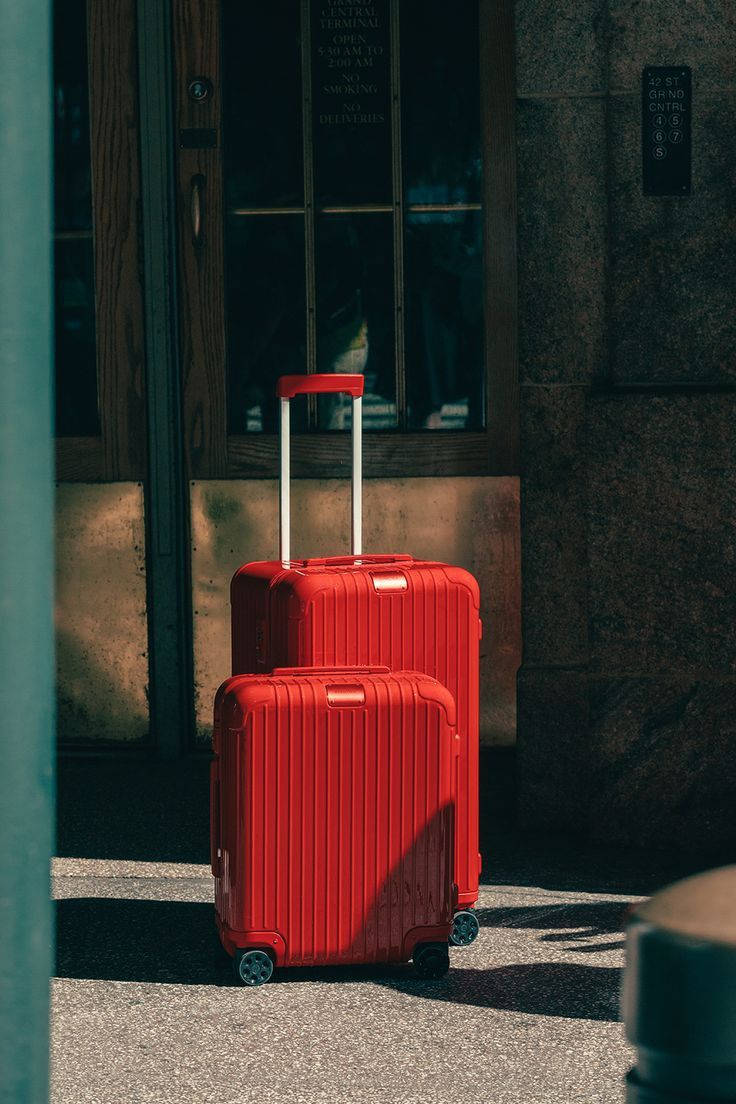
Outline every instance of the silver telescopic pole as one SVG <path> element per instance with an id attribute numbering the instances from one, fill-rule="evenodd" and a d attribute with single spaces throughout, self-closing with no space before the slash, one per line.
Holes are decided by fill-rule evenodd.
<path id="1" fill-rule="evenodd" d="M 290 561 L 290 400 L 281 397 L 280 402 L 280 434 L 279 515 L 279 557 L 283 566 L 288 568 Z"/>
<path id="2" fill-rule="evenodd" d="M 362 552 L 362 397 L 353 397 L 352 424 L 352 556 L 360 556 Z"/>

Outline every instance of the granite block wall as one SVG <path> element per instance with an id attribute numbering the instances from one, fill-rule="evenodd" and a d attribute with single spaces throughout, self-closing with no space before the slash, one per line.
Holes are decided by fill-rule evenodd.
<path id="1" fill-rule="evenodd" d="M 693 0 L 675 9 L 663 0 L 573 0 L 561 6 L 546 0 L 518 0 L 515 4 L 522 472 L 521 487 L 523 661 L 518 680 L 518 749 L 521 825 L 637 845 L 702 850 L 736 847 L 736 160 L 736 7 L 731 0 Z M 641 182 L 640 93 L 642 67 L 687 64 L 693 75 L 693 191 L 691 197 L 645 197 Z"/>

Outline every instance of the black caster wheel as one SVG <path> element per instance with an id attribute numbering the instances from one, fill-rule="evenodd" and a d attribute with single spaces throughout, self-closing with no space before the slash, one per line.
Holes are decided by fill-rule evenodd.
<path id="1" fill-rule="evenodd" d="M 474 942 L 479 933 L 479 922 L 476 914 L 471 910 L 464 910 L 454 914 L 453 926 L 450 933 L 449 940 L 452 945 L 460 947 L 467 946 Z"/>
<path id="2" fill-rule="evenodd" d="M 426 943 L 420 944 L 414 949 L 413 960 L 417 974 L 424 979 L 437 979 L 445 976 L 449 968 L 450 962 L 447 944 L 439 943 Z"/>
<path id="3" fill-rule="evenodd" d="M 236 977 L 241 984 L 252 987 L 263 985 L 271 978 L 273 971 L 273 959 L 263 950 L 245 950 L 241 949 L 236 952 L 233 961 L 233 966 Z"/>

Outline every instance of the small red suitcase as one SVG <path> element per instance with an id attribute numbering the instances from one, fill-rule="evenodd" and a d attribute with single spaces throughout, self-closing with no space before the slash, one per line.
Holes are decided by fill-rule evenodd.
<path id="1" fill-rule="evenodd" d="M 456 824 L 455 880 L 460 895 L 451 941 L 458 946 L 472 942 L 478 932 L 478 920 L 470 908 L 477 900 L 480 869 L 478 834 L 479 646 L 482 628 L 479 613 L 479 588 L 473 576 L 463 569 L 406 555 L 361 555 L 361 415 L 363 380 L 362 375 L 285 376 L 279 381 L 280 413 L 280 560 L 246 564 L 237 571 L 231 583 L 233 672 L 264 672 L 279 666 L 381 664 L 396 670 L 413 670 L 427 673 L 449 688 L 457 703 L 460 746 Z M 298 393 L 345 392 L 353 396 L 352 556 L 304 560 L 290 559 L 289 438 L 289 400 Z"/>
<path id="2" fill-rule="evenodd" d="M 216 695 L 211 774 L 211 863 L 215 880 L 216 919 L 222 945 L 233 956 L 236 975 L 248 986 L 268 981 L 274 965 L 282 966 L 414 961 L 421 975 L 439 977 L 449 968 L 447 949 L 457 891 L 453 883 L 454 794 L 459 741 L 455 729 L 455 704 L 448 690 L 427 676 L 413 672 L 391 674 L 387 668 L 321 669 L 312 668 L 230 677 Z"/>

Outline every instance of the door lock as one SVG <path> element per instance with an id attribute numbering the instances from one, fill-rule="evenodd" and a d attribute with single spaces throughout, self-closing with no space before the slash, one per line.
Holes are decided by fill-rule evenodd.
<path id="1" fill-rule="evenodd" d="M 193 101 L 200 103 L 205 101 L 211 96 L 213 88 L 211 81 L 203 77 L 196 77 L 190 81 L 188 88 L 188 94 Z"/>

